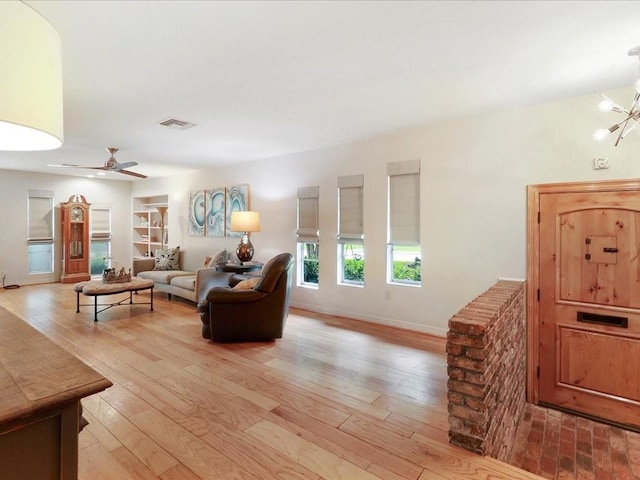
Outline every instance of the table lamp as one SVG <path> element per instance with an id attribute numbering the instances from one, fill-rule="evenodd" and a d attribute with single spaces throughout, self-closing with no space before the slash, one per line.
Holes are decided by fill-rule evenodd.
<path id="1" fill-rule="evenodd" d="M 236 250 L 236 254 L 241 263 L 248 262 L 252 259 L 254 253 L 254 249 L 249 237 L 249 232 L 260 232 L 260 220 L 258 212 L 252 211 L 234 211 L 231 215 L 231 231 L 236 232 L 242 232 L 241 240 Z"/>

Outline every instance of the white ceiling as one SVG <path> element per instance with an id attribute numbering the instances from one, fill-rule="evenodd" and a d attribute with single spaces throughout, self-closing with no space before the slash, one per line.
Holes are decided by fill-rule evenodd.
<path id="1" fill-rule="evenodd" d="M 632 84 L 638 77 L 638 58 L 627 56 L 628 49 L 640 44 L 640 1 L 554 1 L 430 1 L 284 2 L 162 1 L 26 1 L 53 24 L 61 34 L 63 53 L 65 138 L 63 148 L 49 152 L 0 152 L 1 168 L 71 174 L 88 174 L 88 170 L 54 169 L 46 164 L 61 163 L 100 166 L 108 157 L 105 147 L 121 148 L 116 157 L 120 162 L 139 161 L 134 170 L 152 176 L 248 161 L 344 143 L 445 118 L 552 101 Z M 196 123 L 194 129 L 179 131 L 156 125 L 169 117 Z M 130 176 L 112 174 L 120 180 L 136 180 Z"/>

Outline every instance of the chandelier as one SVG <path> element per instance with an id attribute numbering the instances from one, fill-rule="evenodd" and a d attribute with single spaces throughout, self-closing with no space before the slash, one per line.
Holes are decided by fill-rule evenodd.
<path id="1" fill-rule="evenodd" d="M 635 84 L 636 93 L 629 109 L 626 109 L 617 104 L 607 96 L 601 93 L 603 99 L 599 105 L 599 109 L 604 112 L 609 112 L 611 111 L 624 114 L 625 118 L 619 122 L 614 124 L 608 128 L 596 130 L 593 135 L 594 139 L 601 141 L 608 137 L 611 134 L 617 131 L 619 132 L 616 140 L 614 146 L 617 146 L 620 141 L 630 132 L 637 127 L 640 117 L 640 78 Z M 640 61 L 640 46 L 636 46 L 628 51 L 628 56 L 638 56 Z"/>

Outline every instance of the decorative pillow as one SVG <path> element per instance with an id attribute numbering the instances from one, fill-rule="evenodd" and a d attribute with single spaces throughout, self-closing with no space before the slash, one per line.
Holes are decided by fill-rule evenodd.
<path id="1" fill-rule="evenodd" d="M 206 256 L 204 261 L 203 262 L 202 266 L 204 267 L 208 267 L 211 260 L 211 258 L 210 256 Z"/>
<path id="2" fill-rule="evenodd" d="M 257 276 L 256 277 L 248 279 L 243 280 L 241 281 L 232 288 L 236 289 L 254 289 L 256 285 L 257 285 L 261 278 Z"/>
<path id="3" fill-rule="evenodd" d="M 174 248 L 170 248 L 166 250 L 156 250 L 155 257 L 155 264 L 153 270 L 159 271 L 160 270 L 180 270 L 180 260 L 179 256 L 180 252 L 180 246 Z"/>
<path id="4" fill-rule="evenodd" d="M 213 267 L 226 263 L 227 259 L 227 249 L 223 249 L 213 254 L 207 266 L 209 267 Z"/>

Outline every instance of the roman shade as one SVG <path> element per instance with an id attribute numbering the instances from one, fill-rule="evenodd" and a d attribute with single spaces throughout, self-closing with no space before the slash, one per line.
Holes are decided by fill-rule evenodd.
<path id="1" fill-rule="evenodd" d="M 91 240 L 106 240 L 111 239 L 111 226 L 110 205 L 92 205 L 90 218 L 91 226 Z"/>
<path id="2" fill-rule="evenodd" d="M 297 241 L 307 243 L 319 243 L 319 237 L 318 203 L 319 197 L 319 187 L 307 187 L 299 188 L 297 194 L 297 210 L 298 212 Z"/>
<path id="3" fill-rule="evenodd" d="M 389 243 L 395 245 L 420 245 L 420 160 L 411 160 L 413 161 L 395 162 L 389 163 L 387 169 L 389 185 Z"/>
<path id="4" fill-rule="evenodd" d="M 339 243 L 361 243 L 364 235 L 363 224 L 363 192 L 364 176 L 360 174 L 338 177 L 339 203 L 339 209 L 338 232 L 337 237 Z"/>
<path id="5" fill-rule="evenodd" d="M 53 240 L 53 192 L 42 190 L 28 190 L 28 243 L 51 243 Z"/>

